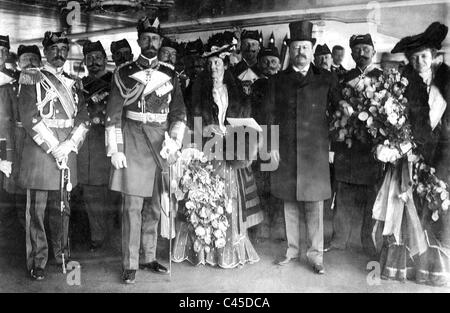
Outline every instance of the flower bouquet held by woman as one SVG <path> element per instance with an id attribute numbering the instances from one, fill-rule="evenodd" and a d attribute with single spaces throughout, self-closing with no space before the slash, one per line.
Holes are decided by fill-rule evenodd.
<path id="1" fill-rule="evenodd" d="M 450 216 L 447 212 L 450 204 L 449 195 L 450 171 L 450 110 L 448 104 L 450 100 L 450 68 L 445 64 L 434 64 L 436 52 L 447 35 L 448 27 L 435 21 L 424 33 L 404 38 L 393 48 L 392 53 L 404 52 L 409 61 L 402 74 L 408 82 L 403 96 L 407 99 L 406 108 L 406 122 L 400 129 L 406 128 L 409 135 L 403 143 L 408 149 L 402 149 L 402 144 L 394 145 L 397 149 L 396 155 L 380 148 L 377 156 L 385 161 L 394 162 L 387 172 L 374 207 L 374 218 L 382 222 L 384 239 L 380 260 L 383 278 L 400 280 L 414 279 L 418 282 L 436 285 L 446 285 L 450 280 Z M 413 147 L 413 152 L 406 152 L 409 148 Z"/>

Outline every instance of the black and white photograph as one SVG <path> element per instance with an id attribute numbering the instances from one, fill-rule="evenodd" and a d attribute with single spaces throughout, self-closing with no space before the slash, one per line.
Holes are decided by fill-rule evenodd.
<path id="1" fill-rule="evenodd" d="M 276 295 L 292 294 L 286 300 L 294 302 L 298 293 L 450 293 L 450 13 L 450 0 L 44 0 L 0 0 L 0 293 L 123 293 L 172 294 L 167 300 L 176 311 L 264 310 L 277 308 Z"/>

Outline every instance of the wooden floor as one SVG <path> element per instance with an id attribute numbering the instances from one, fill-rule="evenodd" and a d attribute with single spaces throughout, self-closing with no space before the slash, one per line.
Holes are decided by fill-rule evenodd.
<path id="1" fill-rule="evenodd" d="M 172 270 L 172 276 L 163 276 L 144 271 L 138 271 L 135 285 L 130 286 L 122 284 L 120 280 L 120 255 L 118 247 L 109 247 L 95 253 L 90 253 L 86 246 L 79 245 L 73 250 L 72 258 L 81 264 L 81 286 L 70 286 L 67 282 L 67 277 L 56 266 L 48 265 L 46 279 L 41 282 L 34 282 L 29 279 L 25 270 L 24 241 L 20 224 L 6 225 L 2 223 L 1 227 L 0 248 L 0 292 L 164 292 L 227 292 L 238 293 L 245 292 L 256 293 L 273 292 L 277 293 L 292 292 L 409 292 L 450 292 L 450 288 L 443 288 L 420 285 L 413 282 L 400 283 L 395 281 L 382 281 L 377 284 L 375 271 L 371 273 L 366 268 L 370 260 L 357 249 L 347 251 L 326 253 L 325 258 L 326 274 L 322 276 L 314 274 L 304 261 L 296 262 L 284 267 L 273 265 L 273 259 L 284 252 L 286 242 L 267 240 L 255 243 L 255 247 L 261 258 L 260 262 L 237 269 L 227 270 L 209 267 L 194 267 L 188 263 L 174 264 Z M 160 262 L 167 264 L 167 240 L 160 240 L 158 253 Z"/>

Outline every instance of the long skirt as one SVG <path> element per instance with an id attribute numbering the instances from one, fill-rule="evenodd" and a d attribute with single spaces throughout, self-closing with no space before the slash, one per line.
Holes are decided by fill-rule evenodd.
<path id="1" fill-rule="evenodd" d="M 392 236 L 385 236 L 383 246 L 381 250 L 380 261 L 382 271 L 381 276 L 384 279 L 392 279 L 402 281 L 407 280 L 414 280 L 418 283 L 439 286 L 445 286 L 449 284 L 450 280 L 450 213 L 441 215 L 438 221 L 434 222 L 431 218 L 431 213 L 427 208 L 423 208 L 421 214 L 421 223 L 424 231 L 427 244 L 427 248 L 424 253 L 412 256 L 408 248 L 405 244 L 398 244 Z M 402 225 L 402 233 L 407 233 L 405 225 Z"/>
<path id="2" fill-rule="evenodd" d="M 247 228 L 243 218 L 244 212 L 242 194 L 238 189 L 240 184 L 237 183 L 238 175 L 237 170 L 227 166 L 230 171 L 230 175 L 226 177 L 227 185 L 231 187 L 231 194 L 233 209 L 229 221 L 230 226 L 227 231 L 225 248 L 213 248 L 207 253 L 202 249 L 196 253 L 194 249 L 194 244 L 196 237 L 193 227 L 184 220 L 179 223 L 173 249 L 173 262 L 179 262 L 188 261 L 195 266 L 208 264 L 212 266 L 218 266 L 222 268 L 234 268 L 242 264 L 259 262 L 260 258 L 247 236 Z"/>

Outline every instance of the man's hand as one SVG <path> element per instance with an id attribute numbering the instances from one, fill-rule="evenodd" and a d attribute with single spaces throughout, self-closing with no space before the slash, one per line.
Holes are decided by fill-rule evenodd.
<path id="1" fill-rule="evenodd" d="M 0 160 L 0 172 L 2 172 L 9 178 L 11 174 L 12 170 L 12 162 L 4 160 Z"/>
<path id="2" fill-rule="evenodd" d="M 73 142 L 69 141 L 64 141 L 55 148 L 52 152 L 52 154 L 58 162 L 60 162 L 64 159 L 67 158 L 70 153 L 74 150 L 74 146 Z"/>
<path id="3" fill-rule="evenodd" d="M 276 166 L 278 167 L 280 161 L 280 157 L 279 150 L 271 150 L 270 152 L 270 156 L 272 161 L 275 162 Z"/>
<path id="4" fill-rule="evenodd" d="M 111 157 L 111 162 L 115 169 L 118 169 L 127 168 L 127 162 L 125 154 L 121 152 L 115 152 Z"/>

